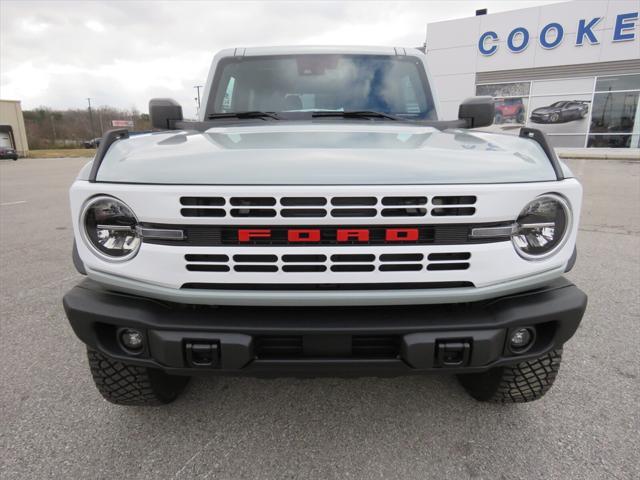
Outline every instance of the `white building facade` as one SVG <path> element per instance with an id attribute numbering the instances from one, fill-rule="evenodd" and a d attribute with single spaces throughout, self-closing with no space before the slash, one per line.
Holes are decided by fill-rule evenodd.
<path id="1" fill-rule="evenodd" d="M 491 95 L 496 101 L 495 123 L 514 126 L 523 125 L 543 130 L 554 147 L 640 147 L 640 0 L 603 0 L 599 1 L 574 1 L 429 24 L 427 28 L 426 51 L 442 110 L 445 118 L 456 118 L 459 103 L 465 98 L 476 95 Z"/>

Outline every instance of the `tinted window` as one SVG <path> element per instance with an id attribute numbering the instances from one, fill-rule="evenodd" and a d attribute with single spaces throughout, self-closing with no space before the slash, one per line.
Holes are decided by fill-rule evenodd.
<path id="1" fill-rule="evenodd" d="M 640 117 L 640 112 L 638 112 L 638 103 L 639 93 L 631 92 L 618 92 L 616 93 L 598 93 L 594 95 L 593 109 L 591 123 L 590 133 L 633 132 L 633 128 L 637 118 Z"/>
<path id="2" fill-rule="evenodd" d="M 636 148 L 640 147 L 639 136 L 637 135 L 589 135 L 587 147 L 617 148 Z"/>
<path id="3" fill-rule="evenodd" d="M 596 84 L 596 91 L 605 91 L 628 90 L 636 90 L 640 89 L 640 74 L 635 74 L 633 75 L 624 75 L 605 77 L 598 77 Z"/>
<path id="4" fill-rule="evenodd" d="M 249 111 L 290 112 L 325 110 L 370 110 L 417 118 L 435 118 L 433 102 L 422 63 L 414 57 L 359 55 L 299 55 L 229 58 L 222 61 L 214 80 L 213 93 L 214 104 L 207 113 L 220 113 Z"/>

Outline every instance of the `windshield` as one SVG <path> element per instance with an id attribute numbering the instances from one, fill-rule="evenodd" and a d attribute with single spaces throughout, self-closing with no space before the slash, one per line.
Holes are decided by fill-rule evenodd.
<path id="1" fill-rule="evenodd" d="M 219 64 L 213 84 L 213 102 L 206 114 L 217 114 L 256 111 L 282 113 L 293 112 L 342 111 L 375 111 L 410 118 L 435 120 L 436 116 L 432 98 L 423 65 L 420 60 L 414 57 L 363 55 L 308 54 L 300 55 L 251 57 L 232 57 L 224 59 Z"/>

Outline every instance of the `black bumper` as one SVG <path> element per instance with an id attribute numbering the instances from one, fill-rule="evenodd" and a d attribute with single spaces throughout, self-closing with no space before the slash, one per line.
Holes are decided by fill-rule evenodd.
<path id="1" fill-rule="evenodd" d="M 107 291 L 90 280 L 85 280 L 66 294 L 63 302 L 66 313 L 77 336 L 89 346 L 109 356 L 133 364 L 161 369 L 170 373 L 191 375 L 201 372 L 240 375 L 396 375 L 420 373 L 428 371 L 473 372 L 534 358 L 561 346 L 574 334 L 581 320 L 587 304 L 586 294 L 562 277 L 543 289 L 481 302 L 460 304 L 363 308 L 359 307 L 273 308 L 227 307 L 208 307 L 166 304 L 154 300 Z M 527 352 L 516 354 L 510 350 L 507 340 L 514 329 L 525 326 L 535 330 L 535 339 Z M 142 330 L 146 344 L 139 354 L 131 354 L 119 344 L 118 335 L 123 327 Z"/>

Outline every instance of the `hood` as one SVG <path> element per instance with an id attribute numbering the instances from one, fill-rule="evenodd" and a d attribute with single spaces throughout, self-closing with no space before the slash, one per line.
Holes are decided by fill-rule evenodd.
<path id="1" fill-rule="evenodd" d="M 540 146 L 535 141 L 510 135 L 461 130 L 440 131 L 433 128 L 405 124 L 349 122 L 327 124 L 270 122 L 263 126 L 237 126 L 211 129 L 205 132 L 177 131 L 139 135 L 114 143 L 105 157 L 97 176 L 97 181 L 126 183 L 252 185 L 369 185 L 494 183 L 548 181 L 556 180 L 552 166 Z"/>

